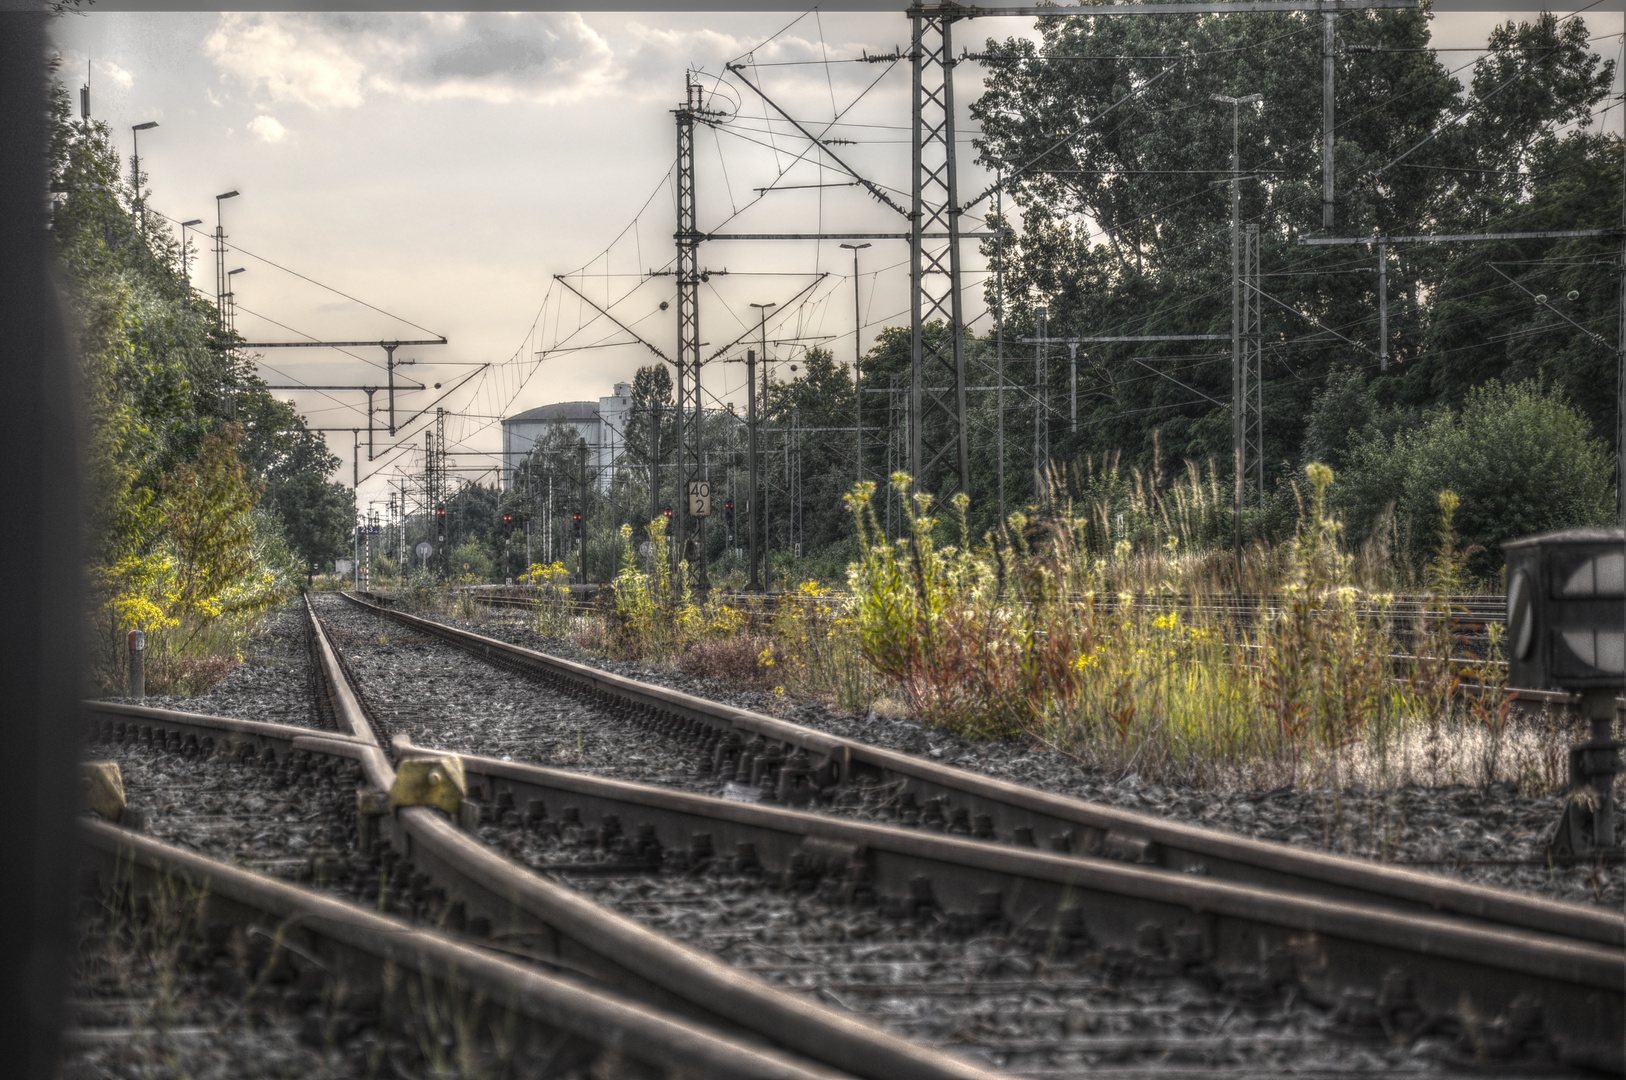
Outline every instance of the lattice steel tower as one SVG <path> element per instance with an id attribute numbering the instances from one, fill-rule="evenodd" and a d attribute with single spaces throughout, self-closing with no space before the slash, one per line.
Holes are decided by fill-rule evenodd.
<path id="1" fill-rule="evenodd" d="M 952 5 L 912 8 L 912 89 L 911 315 L 910 470 L 918 485 L 941 496 L 971 489 L 961 290 L 960 207 L 957 180 L 951 27 L 958 9 Z M 946 322 L 949 334 L 934 345 L 926 340 L 925 325 L 935 319 Z M 932 482 L 942 469 L 952 470 L 941 484 Z"/>
<path id="2" fill-rule="evenodd" d="M 688 483 L 701 477 L 703 409 L 700 388 L 700 339 L 698 287 L 704 278 L 698 263 L 698 249 L 705 235 L 698 229 L 694 150 L 694 123 L 723 115 L 703 107 L 703 87 L 686 72 L 686 101 L 675 111 L 677 122 L 677 232 L 677 307 L 678 341 L 676 368 L 676 447 L 677 481 L 672 548 L 674 562 L 683 558 L 691 529 L 688 511 Z M 705 556 L 705 518 L 698 518 L 697 584 L 703 593 L 709 586 Z"/>

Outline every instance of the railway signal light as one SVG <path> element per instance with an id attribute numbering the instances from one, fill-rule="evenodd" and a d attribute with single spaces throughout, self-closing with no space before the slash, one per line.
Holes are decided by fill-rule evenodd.
<path id="1" fill-rule="evenodd" d="M 1615 847 L 1613 793 L 1615 776 L 1621 771 L 1620 744 L 1614 737 L 1615 700 L 1626 685 L 1626 631 L 1622 624 L 1622 604 L 1626 599 L 1626 529 L 1593 527 L 1556 531 L 1507 541 L 1501 545 L 1507 559 L 1507 658 L 1509 682 L 1515 687 L 1536 690 L 1557 689 L 1580 695 L 1579 709 L 1591 723 L 1591 738 L 1569 751 L 1569 795 L 1552 847 L 1560 853 L 1586 854 Z"/>
<path id="2" fill-rule="evenodd" d="M 735 523 L 735 502 L 731 499 L 727 499 L 724 504 L 725 516 L 728 524 L 731 526 Z"/>
<path id="3" fill-rule="evenodd" d="M 584 523 L 583 514 L 579 511 L 572 514 L 574 528 L 578 536 L 582 535 L 584 528 Z"/>
<path id="4" fill-rule="evenodd" d="M 662 514 L 668 523 L 670 523 L 674 516 L 674 511 L 671 506 L 667 506 L 662 509 Z"/>
<path id="5" fill-rule="evenodd" d="M 444 542 L 446 537 L 446 508 L 444 504 L 437 504 L 435 511 L 438 541 Z"/>
<path id="6" fill-rule="evenodd" d="M 504 535 L 508 536 L 512 534 L 514 522 L 514 514 L 505 512 L 502 516 L 502 526 Z"/>

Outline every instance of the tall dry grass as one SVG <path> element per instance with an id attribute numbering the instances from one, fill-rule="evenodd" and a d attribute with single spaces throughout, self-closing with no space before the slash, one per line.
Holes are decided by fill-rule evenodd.
<path id="1" fill-rule="evenodd" d="M 1293 543 L 1246 553 L 1242 561 L 1201 541 L 1218 485 L 1190 469 L 1185 495 L 1173 499 L 1131 479 L 1129 501 L 1142 497 L 1141 546 L 1122 534 L 1102 553 L 1100 504 L 1079 512 L 1061 507 L 1039 518 L 1015 513 L 1000 531 L 975 544 L 966 529 L 967 500 L 956 496 L 941 521 L 929 496 L 909 492 L 908 476 L 893 477 L 910 515 L 904 537 L 886 543 L 871 506 L 875 485 L 862 485 L 848 498 L 861 535 L 862 556 L 851 572 L 851 614 L 859 649 L 874 671 L 923 721 L 971 735 L 1031 739 L 1105 770 L 1204 784 L 1385 784 L 1446 767 L 1437 750 L 1457 747 L 1464 731 L 1478 734 L 1485 778 L 1499 774 L 1507 713 L 1494 654 L 1467 670 L 1456 662 L 1470 647 L 1448 598 L 1463 588 L 1463 559 L 1451 527 L 1454 497 L 1444 500 L 1440 549 L 1426 583 L 1431 599 L 1415 627 L 1394 616 L 1392 595 L 1362 585 L 1381 576 L 1366 554 L 1348 552 L 1326 501 L 1333 472 L 1319 465 L 1309 467 L 1303 515 Z M 1238 606 L 1231 591 L 1240 581 L 1269 602 Z M 1486 685 L 1483 696 L 1463 699 L 1463 679 Z"/>

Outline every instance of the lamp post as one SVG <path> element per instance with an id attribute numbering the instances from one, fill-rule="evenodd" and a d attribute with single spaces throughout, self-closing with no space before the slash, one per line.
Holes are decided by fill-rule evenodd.
<path id="1" fill-rule="evenodd" d="M 183 274 L 187 277 L 190 288 L 190 271 L 188 251 L 189 228 L 202 224 L 202 219 L 193 219 L 181 223 L 183 238 L 183 262 L 182 266 Z"/>
<path id="2" fill-rule="evenodd" d="M 228 333 L 235 333 L 235 314 L 234 285 L 231 279 L 241 273 L 246 272 L 246 268 L 240 267 L 228 271 L 226 275 L 226 291 L 223 298 L 225 303 L 226 321 L 226 329 Z"/>
<path id="3" fill-rule="evenodd" d="M 232 190 L 216 196 L 217 204 L 217 227 L 215 231 L 215 248 L 217 279 L 217 319 L 224 329 L 224 318 L 222 309 L 227 286 L 224 264 L 224 236 L 222 224 L 221 204 L 224 200 L 239 196 L 239 191 Z"/>
<path id="4" fill-rule="evenodd" d="M 859 294 L 858 251 L 872 246 L 868 242 L 860 244 L 841 244 L 840 248 L 852 250 L 854 270 L 855 356 L 854 368 L 856 448 L 857 452 L 856 467 L 856 480 L 861 484 L 863 477 L 863 446 L 861 363 L 862 352 L 861 339 L 861 316 Z"/>
<path id="5" fill-rule="evenodd" d="M 1240 195 L 1239 124 L 1240 104 L 1262 101 L 1262 94 L 1254 93 L 1243 96 L 1210 95 L 1212 100 L 1232 105 L 1233 112 L 1233 149 L 1231 165 L 1231 287 L 1232 309 L 1231 334 L 1233 377 L 1232 415 L 1234 491 L 1233 520 L 1233 544 L 1239 572 L 1242 548 L 1240 519 L 1242 510 L 1244 481 L 1243 470 L 1244 411 L 1241 342 L 1240 246 Z"/>
<path id="6" fill-rule="evenodd" d="M 765 511 L 759 515 L 758 463 L 757 412 L 755 381 L 755 355 L 748 352 L 749 437 L 748 442 L 750 497 L 748 504 L 748 527 L 750 531 L 750 570 L 748 591 L 755 592 L 765 591 L 758 576 L 756 553 L 759 524 L 764 528 L 766 524 Z M 764 365 L 763 405 L 766 405 L 768 373 L 766 347 L 765 320 L 768 309 L 778 306 L 775 301 L 763 304 L 752 303 L 748 305 L 759 310 L 759 330 L 761 342 L 761 359 Z M 765 561 L 767 555 L 766 534 L 763 535 L 763 555 Z"/>
<path id="7" fill-rule="evenodd" d="M 153 129 L 159 126 L 158 122 L 152 121 L 132 126 L 132 140 L 133 144 L 132 163 L 132 173 L 134 200 L 142 229 L 145 231 L 146 223 L 144 208 L 144 201 L 141 190 L 141 174 L 139 166 L 139 152 L 138 137 L 140 131 Z"/>

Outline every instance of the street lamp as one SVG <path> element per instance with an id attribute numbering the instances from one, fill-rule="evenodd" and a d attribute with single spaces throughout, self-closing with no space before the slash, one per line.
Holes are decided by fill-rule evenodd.
<path id="1" fill-rule="evenodd" d="M 191 227 L 202 224 L 202 219 L 192 219 L 181 223 L 181 227 L 183 231 L 183 274 L 187 277 L 190 288 L 190 270 L 188 252 L 188 234 L 187 230 Z"/>
<path id="2" fill-rule="evenodd" d="M 224 237 L 221 213 L 221 204 L 224 200 L 239 196 L 239 192 L 234 190 L 215 196 L 217 203 L 217 227 L 215 233 L 215 246 L 217 281 L 217 322 L 223 322 L 223 307 L 225 294 L 227 290 L 226 274 L 224 266 Z"/>
<path id="3" fill-rule="evenodd" d="M 1231 166 L 1231 216 L 1232 220 L 1231 263 L 1232 324 L 1231 333 L 1233 376 L 1232 414 L 1234 491 L 1233 542 L 1240 574 L 1241 544 L 1241 518 L 1244 483 L 1243 471 L 1244 413 L 1245 408 L 1241 349 L 1240 239 L 1239 110 L 1241 104 L 1262 101 L 1262 94 L 1254 93 L 1238 97 L 1214 94 L 1210 100 L 1231 105 L 1233 109 L 1233 150 Z"/>
<path id="4" fill-rule="evenodd" d="M 863 477 L 862 459 L 863 447 L 861 364 L 861 315 L 859 297 L 859 282 L 858 251 L 871 247 L 870 242 L 859 244 L 841 244 L 840 248 L 852 250 L 854 270 L 855 354 L 854 372 L 855 394 L 855 420 L 857 457 L 856 474 L 857 481 L 861 484 Z"/>
<path id="5" fill-rule="evenodd" d="M 143 231 L 145 231 L 146 222 L 144 210 L 144 202 L 141 192 L 141 175 L 139 167 L 139 154 L 138 135 L 140 131 L 153 129 L 159 126 L 158 122 L 152 121 L 132 126 L 132 139 L 133 143 L 132 168 L 133 189 L 139 218 Z"/>

